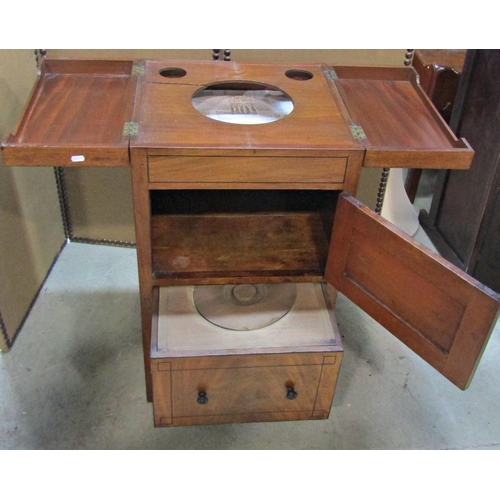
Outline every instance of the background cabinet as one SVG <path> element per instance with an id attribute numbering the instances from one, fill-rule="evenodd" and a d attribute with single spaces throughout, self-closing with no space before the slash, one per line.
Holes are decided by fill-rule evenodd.
<path id="1" fill-rule="evenodd" d="M 420 78 L 420 84 L 436 108 L 448 124 L 450 119 L 455 100 L 456 94 L 465 57 L 467 51 L 462 49 L 432 49 L 422 50 L 420 49 L 415 51 L 412 63 Z M 409 171 L 405 184 L 405 188 L 411 203 L 414 203 L 422 171 L 421 169 L 413 169 Z"/>
<path id="2" fill-rule="evenodd" d="M 500 243 L 500 50 L 468 50 L 451 121 L 451 126 L 459 136 L 466 137 L 474 150 L 475 154 L 470 170 L 458 172 L 454 170 L 439 172 L 430 213 L 423 212 L 420 216 L 421 223 L 431 239 L 443 256 L 494 290 L 500 293 L 500 255 L 498 251 Z"/>

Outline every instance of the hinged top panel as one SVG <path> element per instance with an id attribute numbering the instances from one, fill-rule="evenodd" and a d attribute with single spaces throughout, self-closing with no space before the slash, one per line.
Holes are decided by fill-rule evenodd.
<path id="1" fill-rule="evenodd" d="M 147 148 L 160 154 L 194 154 L 238 156 L 346 156 L 351 151 L 366 151 L 363 166 L 375 167 L 469 168 L 474 153 L 465 141 L 456 138 L 418 85 L 416 74 L 413 68 L 347 67 L 318 64 L 240 64 L 232 62 L 164 61 L 121 61 L 53 60 L 44 60 L 42 72 L 18 126 L 2 147 L 5 164 L 10 165 L 72 166 L 78 158 L 78 166 L 129 166 L 129 147 Z M 201 93 L 203 105 L 213 97 L 227 109 L 208 113 L 195 106 L 192 95 Z M 255 124 L 251 120 L 267 106 L 271 116 L 270 122 Z M 221 112 L 233 118 L 246 118 L 246 123 L 229 123 L 218 119 Z M 254 96 L 260 93 L 261 102 Z"/>
<path id="2" fill-rule="evenodd" d="M 350 67 L 334 66 L 336 78 L 331 82 L 338 89 L 354 123 L 361 126 L 366 136 L 364 143 L 366 150 L 364 166 L 373 167 L 446 168 L 469 168 L 472 161 L 473 151 L 464 139 L 457 139 L 418 84 L 417 75 L 413 68 L 384 67 Z"/>
<path id="3" fill-rule="evenodd" d="M 131 142 L 131 147 L 140 147 L 190 150 L 194 149 L 231 150 L 232 154 L 248 154 L 258 150 L 267 154 L 306 151 L 308 155 L 328 155 L 340 150 L 363 150 L 363 145 L 353 139 L 347 124 L 348 116 L 336 89 L 330 87 L 323 72 L 324 66 L 320 64 L 293 65 L 275 64 L 240 64 L 231 62 L 147 61 L 145 75 L 140 86 L 140 99 L 137 103 L 134 120 L 140 124 L 140 132 Z M 227 106 L 226 114 L 259 114 L 259 105 L 252 101 L 254 92 L 282 93 L 290 98 L 293 110 L 284 116 L 269 123 L 229 123 L 215 119 L 218 109 L 210 118 L 196 109 L 193 103 L 193 94 L 203 88 L 217 96 L 230 95 L 235 104 L 231 106 L 219 99 L 221 108 Z M 239 90 L 243 91 L 245 95 L 233 96 Z"/>
<path id="4" fill-rule="evenodd" d="M 71 166 L 75 164 L 79 166 L 129 166 L 129 136 L 123 133 L 125 123 L 131 120 L 136 87 L 137 77 L 132 75 L 133 61 L 112 61 L 54 60 L 46 59 L 23 116 L 17 128 L 2 147 L 6 165 L 25 166 Z"/>

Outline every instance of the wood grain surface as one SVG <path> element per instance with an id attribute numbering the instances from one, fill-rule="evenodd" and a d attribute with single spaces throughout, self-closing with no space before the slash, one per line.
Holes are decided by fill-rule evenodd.
<path id="1" fill-rule="evenodd" d="M 128 166 L 130 162 L 128 150 L 129 138 L 123 134 L 124 124 L 131 119 L 136 88 L 137 77 L 132 75 L 132 61 L 45 61 L 43 72 L 36 84 L 30 101 L 16 131 L 10 136 L 2 149 L 6 164 L 24 166 Z"/>
<path id="2" fill-rule="evenodd" d="M 321 216 L 314 213 L 294 213 L 285 212 L 265 214 L 236 214 L 169 216 L 157 215 L 152 218 L 152 240 L 153 270 L 155 277 L 175 276 L 188 278 L 191 273 L 243 273 L 243 275 L 258 275 L 262 272 L 277 272 L 321 275 L 325 266 L 328 243 Z"/>
<path id="3" fill-rule="evenodd" d="M 373 167 L 452 168 L 456 169 L 469 167 L 474 153 L 467 142 L 462 139 L 457 139 L 416 82 L 416 72 L 411 68 L 362 68 L 334 67 L 339 77 L 335 81 L 341 96 L 354 122 L 361 125 L 367 137 L 365 142 L 367 150 L 363 166 Z"/>
<path id="4" fill-rule="evenodd" d="M 224 361 L 220 366 L 206 369 L 198 366 L 193 358 L 189 368 L 181 368 L 168 360 L 153 360 L 154 402 L 154 417 L 156 426 L 194 425 L 236 422 L 247 422 L 281 420 L 296 420 L 328 417 L 342 357 L 342 353 L 327 356 L 317 355 L 312 359 L 311 355 L 237 356 L 225 356 L 214 359 Z M 208 400 L 205 404 L 197 403 L 199 392 L 204 391 Z M 287 399 L 287 389 L 293 389 L 297 395 L 295 399 Z M 207 358 L 199 358 L 201 362 Z"/>
<path id="5" fill-rule="evenodd" d="M 326 279 L 414 351 L 460 388 L 465 389 L 469 384 L 500 309 L 500 297 L 496 294 L 365 207 L 358 200 L 343 194 L 339 199 L 326 272 Z"/>
<path id="6" fill-rule="evenodd" d="M 344 182 L 347 158 L 320 158 L 296 157 L 228 157 L 158 156 L 152 156 L 148 158 L 149 182 L 178 183 L 191 184 L 194 189 L 201 185 L 217 183 L 222 184 L 265 184 L 270 183 L 274 185 L 291 183 L 303 186 L 323 184 L 325 189 L 339 188 Z"/>

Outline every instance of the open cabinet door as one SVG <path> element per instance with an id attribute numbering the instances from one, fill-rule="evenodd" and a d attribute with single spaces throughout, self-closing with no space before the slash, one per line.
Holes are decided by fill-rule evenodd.
<path id="1" fill-rule="evenodd" d="M 500 296 L 446 261 L 373 212 L 350 195 L 343 193 L 339 198 L 325 273 L 326 280 L 361 308 L 458 387 L 465 390 L 471 380 L 498 314 L 500 306 Z"/>

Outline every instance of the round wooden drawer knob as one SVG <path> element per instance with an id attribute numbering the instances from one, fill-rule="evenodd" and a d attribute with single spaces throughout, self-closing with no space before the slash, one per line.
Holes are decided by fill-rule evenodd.
<path id="1" fill-rule="evenodd" d="M 205 391 L 200 391 L 198 394 L 197 403 L 203 405 L 208 403 L 208 398 Z"/>

